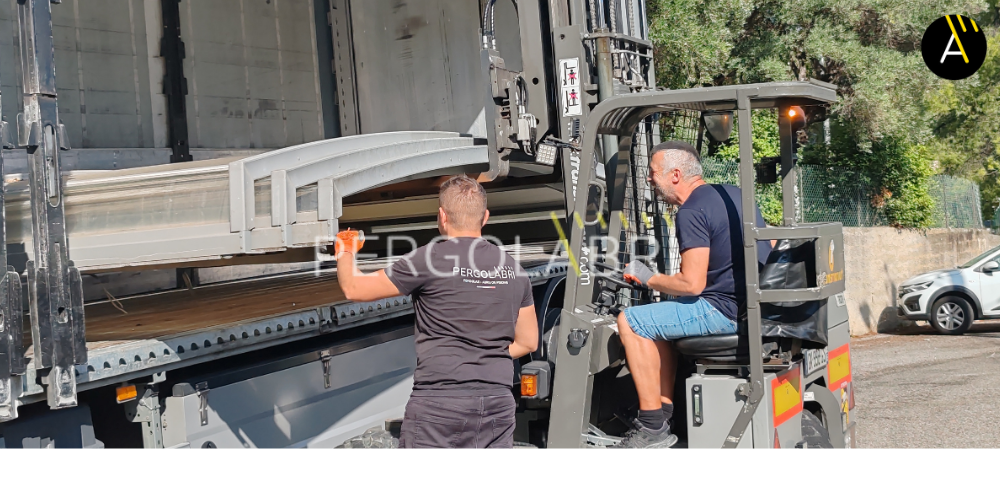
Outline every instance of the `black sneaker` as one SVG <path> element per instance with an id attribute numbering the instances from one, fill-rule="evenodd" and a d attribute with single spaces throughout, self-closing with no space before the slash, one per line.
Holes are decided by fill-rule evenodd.
<path id="1" fill-rule="evenodd" d="M 634 427 L 626 433 L 622 441 L 615 445 L 614 448 L 632 448 L 637 449 L 644 448 L 648 449 L 669 448 L 677 443 L 678 437 L 670 432 L 670 425 L 666 421 L 661 428 L 657 430 L 648 429 L 637 421 L 633 422 Z"/>

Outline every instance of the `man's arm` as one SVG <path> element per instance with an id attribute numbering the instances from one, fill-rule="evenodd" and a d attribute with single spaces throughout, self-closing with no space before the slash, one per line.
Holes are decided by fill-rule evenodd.
<path id="1" fill-rule="evenodd" d="M 674 275 L 657 274 L 648 280 L 647 286 L 666 294 L 677 296 L 697 296 L 703 291 L 706 285 L 710 250 L 708 247 L 697 247 L 688 249 L 681 253 L 681 262 L 680 271 Z"/>
<path id="2" fill-rule="evenodd" d="M 513 343 L 509 347 L 510 355 L 512 359 L 517 359 L 536 351 L 538 347 L 538 321 L 535 312 L 534 304 L 520 308 L 517 320 L 515 326 L 515 335 Z"/>
<path id="3" fill-rule="evenodd" d="M 400 295 L 399 291 L 386 275 L 384 270 L 380 270 L 374 273 L 366 274 L 361 272 L 355 268 L 355 257 L 353 253 L 344 250 L 338 255 L 337 266 L 338 282 L 347 299 L 356 302 L 364 302 L 373 301 Z"/>

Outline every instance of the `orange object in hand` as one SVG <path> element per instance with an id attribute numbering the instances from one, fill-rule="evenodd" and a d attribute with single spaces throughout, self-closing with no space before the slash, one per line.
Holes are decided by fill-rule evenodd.
<path id="1" fill-rule="evenodd" d="M 353 230 L 349 229 L 344 231 L 340 231 L 336 236 L 335 242 L 335 255 L 339 256 L 340 252 L 347 252 L 355 254 L 363 247 L 364 241 L 364 233 L 359 230 Z"/>

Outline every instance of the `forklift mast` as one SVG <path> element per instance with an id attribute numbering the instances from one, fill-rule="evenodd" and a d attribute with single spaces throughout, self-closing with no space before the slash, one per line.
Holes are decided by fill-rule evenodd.
<path id="1" fill-rule="evenodd" d="M 497 49 L 497 34 L 493 30 L 493 17 L 497 0 L 489 0 L 485 5 L 482 32 L 482 61 L 486 92 L 485 110 L 490 169 L 481 180 L 492 180 L 507 175 L 511 161 L 551 166 L 558 164 L 563 177 L 567 207 L 571 207 L 578 191 L 581 160 L 579 145 L 584 123 L 593 107 L 611 96 L 651 90 L 655 85 L 652 44 L 648 39 L 644 0 L 627 0 L 614 2 L 573 0 L 566 2 L 515 2 L 520 34 L 522 71 L 514 71 L 507 67 L 502 55 Z M 599 157 L 601 164 L 614 157 L 616 145 L 606 141 Z"/>

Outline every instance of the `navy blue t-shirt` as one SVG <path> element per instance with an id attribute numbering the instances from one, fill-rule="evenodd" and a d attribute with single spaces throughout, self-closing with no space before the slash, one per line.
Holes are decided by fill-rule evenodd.
<path id="1" fill-rule="evenodd" d="M 743 243 L 741 190 L 735 186 L 706 184 L 695 189 L 676 214 L 676 230 L 680 252 L 693 248 L 710 248 L 706 286 L 700 296 L 731 320 L 736 321 L 741 302 L 745 302 L 745 278 L 742 253 Z M 771 249 L 770 242 L 760 241 L 757 246 L 759 264 L 764 264 Z M 758 228 L 766 226 L 758 207 L 755 220 Z M 739 239 L 735 243 L 730 239 L 731 229 L 739 231 Z M 734 266 L 734 249 L 736 261 Z M 737 297 L 737 286 L 740 292 Z"/>

